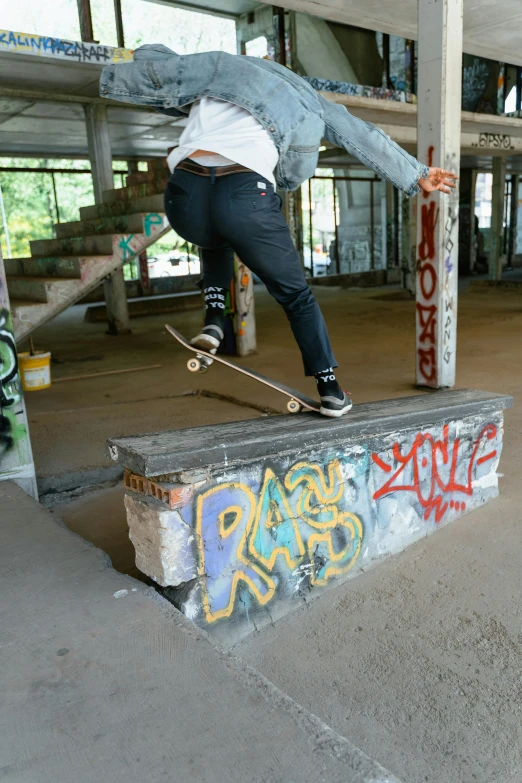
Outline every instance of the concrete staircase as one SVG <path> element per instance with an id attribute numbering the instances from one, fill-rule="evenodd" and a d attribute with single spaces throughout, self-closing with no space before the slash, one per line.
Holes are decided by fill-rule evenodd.
<path id="1" fill-rule="evenodd" d="M 104 192 L 102 203 L 80 209 L 80 221 L 55 224 L 56 238 L 30 241 L 31 257 L 5 260 L 5 265 L 16 340 L 23 340 L 34 330 L 79 300 L 122 264 L 132 259 L 159 239 L 170 228 L 164 212 L 163 195 L 167 174 L 165 167 L 155 162 L 147 172 L 139 172 L 128 176 L 125 187 Z"/>

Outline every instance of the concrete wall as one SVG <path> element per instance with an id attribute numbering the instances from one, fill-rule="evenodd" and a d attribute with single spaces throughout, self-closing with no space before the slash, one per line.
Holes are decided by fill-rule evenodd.
<path id="1" fill-rule="evenodd" d="M 372 268 L 371 192 L 370 183 L 362 180 L 356 182 L 339 180 L 337 184 L 339 213 L 339 224 L 337 233 L 339 244 L 339 259 L 340 273 L 345 274 L 366 272 L 373 268 L 377 270 L 386 268 L 384 221 L 385 213 L 386 186 L 384 182 L 374 182 L 373 189 L 373 249 L 374 263 Z"/>
<path id="2" fill-rule="evenodd" d="M 266 624 L 338 581 L 361 572 L 387 555 L 393 554 L 498 495 L 497 470 L 502 447 L 503 421 L 501 410 L 458 418 L 441 417 L 440 423 L 336 442 L 330 438 L 314 445 L 312 436 L 300 438 L 303 445 L 287 453 L 275 453 L 264 458 L 184 474 L 175 481 L 149 479 L 126 471 L 127 494 L 125 499 L 131 539 L 135 547 L 137 566 L 162 586 L 170 586 L 169 596 L 187 616 L 216 635 L 229 640 Z M 379 422 L 365 428 L 375 433 Z"/>
<path id="3" fill-rule="evenodd" d="M 359 83 L 357 76 L 338 40 L 330 28 L 327 22 L 318 17 L 297 13 L 295 22 L 297 58 L 305 74 L 329 80 L 349 82 L 355 84 Z"/>

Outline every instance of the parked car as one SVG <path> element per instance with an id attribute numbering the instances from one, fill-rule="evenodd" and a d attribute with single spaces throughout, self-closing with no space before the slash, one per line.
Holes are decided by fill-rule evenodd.
<path id="1" fill-rule="evenodd" d="M 149 278 L 153 278 L 169 276 L 181 276 L 200 273 L 200 261 L 199 257 L 193 254 L 184 254 L 174 250 L 173 252 L 164 254 L 158 254 L 148 258 L 148 264 Z"/>
<path id="2" fill-rule="evenodd" d="M 310 262 L 310 248 L 306 246 L 303 250 L 305 273 L 310 276 L 326 276 L 329 272 L 331 264 L 331 258 L 325 253 L 315 250 L 313 254 L 313 272 L 312 270 L 312 266 Z"/>

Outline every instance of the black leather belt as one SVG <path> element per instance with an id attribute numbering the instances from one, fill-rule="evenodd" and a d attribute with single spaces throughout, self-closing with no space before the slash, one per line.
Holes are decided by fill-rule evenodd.
<path id="1" fill-rule="evenodd" d="M 211 167 L 203 166 L 189 159 L 184 159 L 175 167 L 178 169 L 185 170 L 197 175 L 210 177 L 212 173 Z M 212 167 L 215 177 L 225 176 L 236 173 L 240 173 L 251 172 L 251 170 L 239 164 L 234 164 L 227 166 L 222 166 Z"/>

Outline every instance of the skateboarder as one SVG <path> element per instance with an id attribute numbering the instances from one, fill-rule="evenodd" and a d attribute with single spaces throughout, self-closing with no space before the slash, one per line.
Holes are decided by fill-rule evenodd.
<path id="1" fill-rule="evenodd" d="M 171 151 L 167 160 L 172 174 L 165 190 L 165 210 L 172 228 L 187 241 L 200 246 L 206 312 L 203 330 L 191 342 L 207 350 L 216 349 L 223 338 L 225 299 L 233 273 L 234 252 L 265 284 L 268 290 L 284 308 L 303 358 L 305 375 L 315 375 L 323 416 L 342 417 L 353 405 L 339 385 L 335 374 L 336 362 L 321 311 L 305 279 L 299 257 L 281 211 L 281 200 L 275 189 L 294 190 L 315 173 L 322 139 L 346 150 L 411 197 L 420 190 L 449 192 L 455 186 L 456 174 L 437 168 L 428 168 L 404 151 L 376 126 L 353 117 L 343 106 L 327 101 L 304 80 L 286 68 L 268 60 L 217 52 L 181 56 L 161 45 L 146 45 L 137 49 L 132 63 L 105 66 L 99 85 L 102 97 L 154 107 L 164 114 L 188 118 L 178 146 Z"/>

